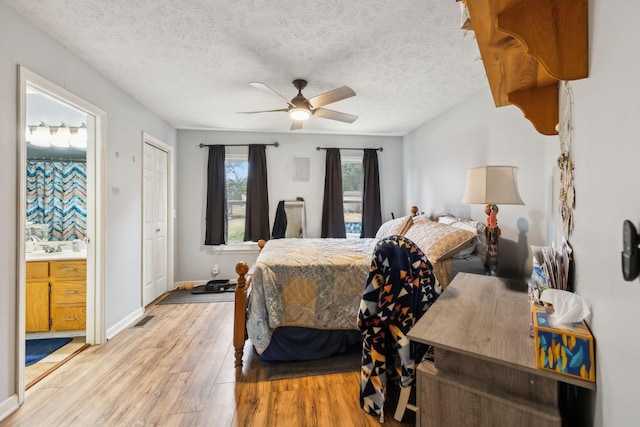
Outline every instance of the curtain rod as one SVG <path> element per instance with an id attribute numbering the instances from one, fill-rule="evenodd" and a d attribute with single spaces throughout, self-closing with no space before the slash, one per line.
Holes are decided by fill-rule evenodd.
<path id="1" fill-rule="evenodd" d="M 230 146 L 242 146 L 257 145 L 261 145 L 278 147 L 279 143 L 277 142 L 273 142 L 275 143 L 265 144 L 208 144 L 200 143 L 199 146 L 201 148 L 217 145 Z"/>
<path id="2" fill-rule="evenodd" d="M 366 148 L 337 148 L 340 150 L 364 150 L 368 148 Z M 317 152 L 318 151 L 322 150 L 326 150 L 330 147 L 319 147 L 320 146 L 316 147 Z M 374 149 L 381 152 L 383 151 L 383 147 L 378 147 L 380 148 Z"/>

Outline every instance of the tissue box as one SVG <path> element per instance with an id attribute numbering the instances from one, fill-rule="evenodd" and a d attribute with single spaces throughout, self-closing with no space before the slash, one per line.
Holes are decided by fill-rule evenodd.
<path id="1" fill-rule="evenodd" d="M 536 364 L 538 368 L 547 370 L 579 379 L 595 382 L 595 362 L 594 339 L 584 321 L 573 323 L 569 329 L 560 329 L 551 326 L 548 319 L 549 311 L 543 306 L 533 304 L 532 309 L 535 346 Z"/>

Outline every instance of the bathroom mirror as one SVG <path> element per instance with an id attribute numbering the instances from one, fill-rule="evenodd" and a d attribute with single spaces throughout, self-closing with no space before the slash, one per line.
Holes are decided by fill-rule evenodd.
<path id="1" fill-rule="evenodd" d="M 86 164 L 86 129 L 87 115 L 33 88 L 29 88 L 26 99 L 26 139 L 27 143 L 26 228 L 26 240 L 31 241 L 58 241 L 83 240 L 86 236 L 87 183 Z"/>

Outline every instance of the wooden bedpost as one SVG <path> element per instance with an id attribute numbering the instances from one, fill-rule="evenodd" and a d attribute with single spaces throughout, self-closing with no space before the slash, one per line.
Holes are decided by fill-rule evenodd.
<path id="1" fill-rule="evenodd" d="M 235 292 L 234 323 L 233 343 L 235 350 L 235 367 L 242 367 L 243 350 L 245 342 L 245 333 L 247 290 L 247 282 L 245 276 L 249 270 L 249 265 L 245 262 L 239 262 L 236 266 L 236 272 L 238 276 Z"/>
<path id="2" fill-rule="evenodd" d="M 411 212 L 411 216 L 413 217 L 417 216 L 418 211 L 418 207 L 416 206 L 412 206 L 410 210 Z"/>
<path id="3" fill-rule="evenodd" d="M 247 294 L 250 283 L 250 276 L 248 279 L 246 276 L 250 269 L 246 262 L 240 262 L 236 264 L 236 272 L 238 275 L 235 293 L 234 322 L 233 343 L 235 350 L 235 367 L 242 367 L 243 351 L 246 339 L 246 326 Z M 260 252 L 267 242 L 262 238 L 257 243 Z"/>

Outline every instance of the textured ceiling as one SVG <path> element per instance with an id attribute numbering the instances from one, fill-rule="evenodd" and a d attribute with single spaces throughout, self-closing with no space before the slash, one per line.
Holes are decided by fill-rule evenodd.
<path id="1" fill-rule="evenodd" d="M 178 128 L 287 132 L 291 122 L 285 112 L 243 115 L 236 112 L 285 108 L 284 102 L 276 96 L 249 86 L 249 82 L 263 82 L 289 100 L 297 94 L 291 82 L 294 78 L 305 78 L 309 83 L 303 94 L 308 98 L 344 85 L 351 87 L 358 96 L 330 104 L 327 108 L 359 116 L 352 125 L 312 116 L 306 123 L 302 132 L 354 134 L 404 135 L 488 84 L 473 33 L 460 30 L 459 4 L 454 0 L 387 1 L 307 0 L 289 1 L 240 0 L 4 0 L 10 5 L 156 113 Z"/>

